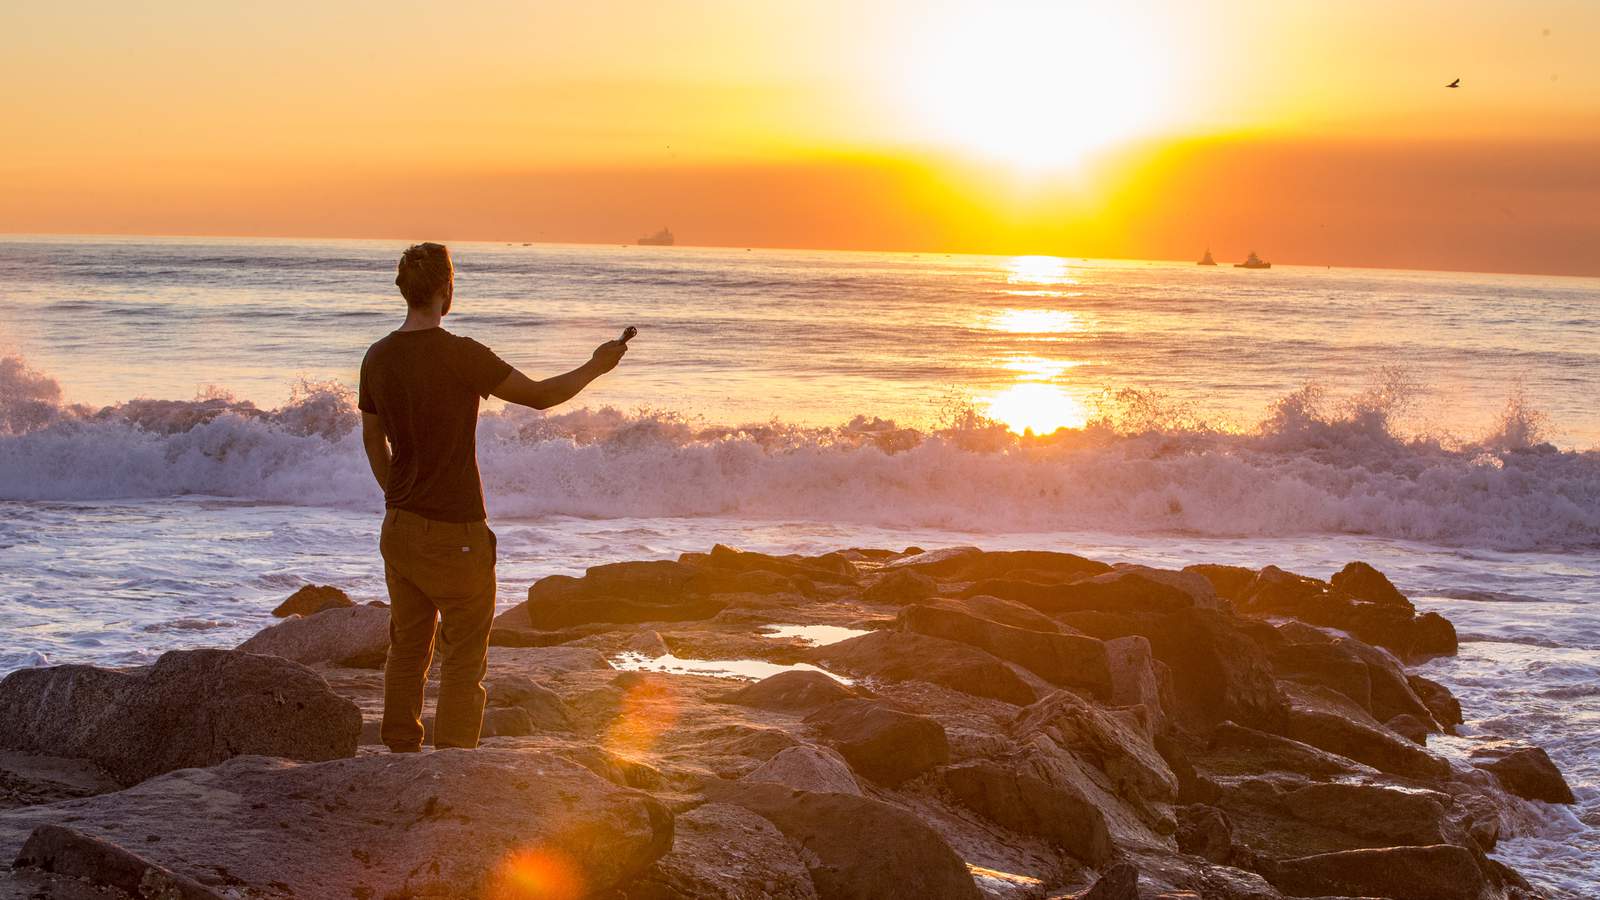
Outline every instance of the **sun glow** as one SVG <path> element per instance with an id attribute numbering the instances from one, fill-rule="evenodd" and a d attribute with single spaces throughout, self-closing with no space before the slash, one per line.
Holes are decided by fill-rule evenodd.
<path id="1" fill-rule="evenodd" d="M 1017 433 L 1029 431 L 1039 435 L 1054 433 L 1061 428 L 1083 428 L 1088 421 L 1088 409 L 1082 401 L 1060 386 L 1049 382 L 1028 381 L 1013 385 L 988 398 L 986 402 L 987 415 Z"/>
<path id="2" fill-rule="evenodd" d="M 1133 38 L 1142 32 L 1110 9 L 1070 3 L 1011 2 L 994 4 L 986 13 L 938 22 L 929 28 L 920 54 L 906 72 L 908 98 L 937 141 L 1032 172 L 1071 169 L 1093 151 L 1150 129 L 1163 111 L 1166 54 Z"/>

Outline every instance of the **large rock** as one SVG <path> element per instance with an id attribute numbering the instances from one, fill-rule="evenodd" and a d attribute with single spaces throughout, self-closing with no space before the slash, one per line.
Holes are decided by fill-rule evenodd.
<path id="1" fill-rule="evenodd" d="M 557 629 L 597 622 L 634 624 L 649 622 L 685 621 L 709 618 L 726 607 L 727 601 L 714 598 L 700 568 L 675 561 L 624 562 L 591 567 L 581 579 L 556 574 L 539 580 L 528 590 L 527 624 L 536 629 Z"/>
<path id="2" fill-rule="evenodd" d="M 1480 758 L 1474 764 L 1493 773 L 1507 791 L 1524 798 L 1559 804 L 1574 804 L 1576 799 L 1570 787 L 1547 753 L 1540 747 L 1522 747 L 1514 749 L 1491 748 L 1477 754 Z"/>
<path id="3" fill-rule="evenodd" d="M 1164 730 L 1166 721 L 1161 682 L 1148 640 L 1138 634 L 1102 642 L 1106 655 L 1111 686 L 1109 704 L 1115 706 L 1143 706 L 1149 714 L 1155 731 Z"/>
<path id="4" fill-rule="evenodd" d="M 1072 757 L 1074 762 L 1087 768 L 1088 773 L 1100 789 L 1133 807 L 1149 824 L 1170 819 L 1170 811 L 1165 809 L 1178 795 L 1177 777 L 1155 747 L 1146 722 L 1124 710 L 1108 710 L 1088 702 L 1070 691 L 1057 691 L 1020 712 L 1012 726 L 1012 735 L 1024 746 L 1043 737 Z"/>
<path id="5" fill-rule="evenodd" d="M 1104 642 L 1080 635 L 1035 631 L 1004 624 L 948 606 L 916 604 L 903 608 L 897 618 L 898 627 L 904 630 L 971 645 L 1002 659 L 1016 663 L 1055 684 L 1082 687 L 1107 700 L 1111 691 L 1111 681 Z"/>
<path id="6" fill-rule="evenodd" d="M 1457 649 L 1457 638 L 1452 624 L 1434 612 L 1417 615 L 1411 603 L 1396 593 L 1379 572 L 1348 568 L 1340 583 L 1382 599 L 1372 599 L 1352 594 L 1321 581 L 1266 566 L 1244 590 L 1238 605 L 1241 611 L 1257 614 L 1291 616 L 1310 624 L 1341 629 L 1368 643 L 1383 646 L 1405 658 L 1423 658 L 1439 655 L 1453 655 Z"/>
<path id="7" fill-rule="evenodd" d="M 293 617 L 264 629 L 241 644 L 238 649 L 246 652 L 278 656 L 308 665 L 323 664 L 357 668 L 382 668 L 385 662 L 390 638 L 390 617 L 388 608 L 369 606 L 356 606 L 347 608 L 332 608 L 303 617 Z"/>
<path id="8" fill-rule="evenodd" d="M 613 786 L 574 763 L 539 751 L 481 750 L 379 755 L 311 764 L 297 764 L 255 756 L 234 759 L 213 768 L 177 771 L 113 795 L 0 813 L 0 855 L 11 854 L 36 827 L 64 822 L 92 837 L 140 836 L 139 854 L 152 863 L 204 882 L 221 878 L 264 895 L 314 897 L 450 897 L 511 896 L 530 879 L 546 878 L 575 895 L 601 894 L 630 880 L 667 851 L 673 840 L 672 813 L 649 796 Z"/>
<path id="9" fill-rule="evenodd" d="M 0 682 L 0 747 L 90 760 L 125 785 L 176 769 L 212 765 L 242 754 L 257 754 L 303 760 L 325 760 L 351 756 L 356 750 L 362 717 L 355 703 L 335 695 L 321 676 L 299 664 L 279 657 L 224 650 L 190 650 L 165 653 L 150 667 L 119 671 L 78 665 L 17 670 Z"/>
<path id="10" fill-rule="evenodd" d="M 1451 801 L 1448 795 L 1433 791 L 1409 788 L 1404 789 L 1375 784 L 1343 783 L 1310 784 L 1288 792 L 1281 799 L 1282 806 L 1295 818 L 1385 844 L 1428 845 L 1448 842 L 1445 812 Z"/>
<path id="11" fill-rule="evenodd" d="M 1084 793 L 1035 769 L 1032 758 L 1006 763 L 989 760 L 972 760 L 948 767 L 942 773 L 942 781 L 955 799 L 985 818 L 1003 827 L 1021 834 L 1037 836 L 1089 865 L 1100 865 L 1114 857 L 1114 847 L 1104 814 Z"/>
<path id="12" fill-rule="evenodd" d="M 1210 584 L 1202 576 L 1126 565 L 1086 579 L 1062 583 L 1045 583 L 1015 579 L 991 579 L 977 582 L 965 591 L 965 595 L 992 595 L 1024 604 L 1051 615 L 1083 611 L 1100 611 L 1124 613 L 1166 613 L 1194 607 L 1213 608 L 1218 604 Z"/>
<path id="13" fill-rule="evenodd" d="M 344 591 L 334 586 L 307 584 L 298 589 L 271 612 L 273 616 L 282 618 L 294 615 L 307 616 L 329 609 L 353 607 L 354 603 Z"/>
<path id="14" fill-rule="evenodd" d="M 810 725 L 859 772 L 871 780 L 890 786 L 897 785 L 949 761 L 950 747 L 943 726 L 930 717 L 899 711 L 874 700 L 852 699 L 828 705 L 806 718 L 805 723 Z"/>
<path id="15" fill-rule="evenodd" d="M 1413 609 L 1412 604 L 1392 583 L 1384 574 L 1365 562 L 1356 561 L 1348 564 L 1330 579 L 1330 585 L 1334 590 L 1352 597 L 1382 605 L 1387 605 Z"/>
<path id="16" fill-rule="evenodd" d="M 939 579 L 960 582 L 978 582 L 995 579 L 1051 584 L 1079 580 L 1112 570 L 1110 565 L 1073 554 L 1053 551 L 983 551 L 974 547 L 955 547 L 912 554 L 885 564 L 886 571 L 914 571 Z"/>
<path id="17" fill-rule="evenodd" d="M 860 571 L 850 559 L 837 552 L 814 557 L 795 555 L 778 556 L 756 552 L 743 551 L 719 544 L 713 547 L 709 554 L 685 554 L 680 557 L 681 562 L 701 568 L 733 573 L 762 572 L 772 573 L 804 581 L 818 581 L 843 584 L 854 583 L 860 576 Z"/>
<path id="18" fill-rule="evenodd" d="M 771 822 L 745 808 L 725 803 L 707 803 L 675 818 L 673 849 L 625 887 L 624 900 L 814 900 L 818 896 L 809 873 L 796 848 Z"/>
<path id="19" fill-rule="evenodd" d="M 812 710 L 838 701 L 862 696 L 863 691 L 846 685 L 824 673 L 810 670 L 798 669 L 776 674 L 727 694 L 721 698 L 724 702 L 764 709 L 795 712 Z"/>
<path id="20" fill-rule="evenodd" d="M 934 579 L 922 573 L 910 570 L 892 570 L 866 588 L 861 597 L 867 603 L 898 606 L 921 601 L 933 596 L 939 588 Z"/>
<path id="21" fill-rule="evenodd" d="M 1285 860 L 1273 864 L 1266 873 L 1273 885 L 1291 896 L 1314 897 L 1333 895 L 1394 898 L 1398 900 L 1480 900 L 1486 887 L 1486 881 L 1471 852 L 1462 846 L 1434 845 L 1347 850 Z"/>
<path id="22" fill-rule="evenodd" d="M 817 895 L 824 900 L 873 900 L 890 897 L 915 897 L 942 900 L 978 900 L 982 897 L 965 864 L 939 833 L 910 812 L 873 799 L 845 794 L 794 791 L 777 784 L 740 784 L 718 799 L 744 807 L 771 821 L 790 841 L 802 848 Z"/>
<path id="23" fill-rule="evenodd" d="M 770 782 L 784 785 L 793 789 L 817 792 L 829 792 L 862 795 L 861 788 L 844 757 L 831 748 L 800 745 L 784 749 L 742 779 L 751 782 Z"/>
<path id="24" fill-rule="evenodd" d="M 1203 734 L 1222 721 L 1228 720 L 1270 731 L 1280 731 L 1285 720 L 1287 705 L 1265 651 L 1242 625 L 1240 618 L 1209 610 L 1186 609 L 1170 615 L 1145 618 L 1132 628 L 1148 639 L 1155 657 L 1171 668 L 1178 709 L 1166 711 L 1189 729 Z"/>
<path id="25" fill-rule="evenodd" d="M 544 731 L 572 729 L 573 712 L 559 695 L 544 685 L 525 675 L 517 674 L 493 675 L 486 683 L 488 705 L 492 708 L 518 709 L 528 716 L 530 730 Z"/>
<path id="26" fill-rule="evenodd" d="M 1447 687 L 1435 681 L 1414 674 L 1407 677 L 1407 681 L 1412 690 L 1430 711 L 1433 719 L 1449 733 L 1455 733 L 1455 727 L 1464 723 L 1461 705 Z"/>
<path id="27" fill-rule="evenodd" d="M 1283 733 L 1293 739 L 1371 766 L 1388 774 L 1424 778 L 1443 778 L 1449 773 L 1449 764 L 1374 720 L 1362 710 L 1332 692 L 1290 686 L 1288 693 L 1291 699 L 1287 726 Z"/>
<path id="28" fill-rule="evenodd" d="M 936 607 L 953 609 L 1003 624 L 1028 630 L 1052 633 L 1063 632 L 1063 627 L 1058 621 L 1024 604 L 983 594 L 975 594 L 957 598 L 931 598 L 924 602 Z"/>
<path id="29" fill-rule="evenodd" d="M 995 656 L 962 643 L 902 631 L 880 631 L 810 650 L 809 660 L 832 670 L 893 681 L 921 680 L 977 696 L 990 698 L 1024 706 L 1036 699 L 1035 691 L 1025 680 Z"/>

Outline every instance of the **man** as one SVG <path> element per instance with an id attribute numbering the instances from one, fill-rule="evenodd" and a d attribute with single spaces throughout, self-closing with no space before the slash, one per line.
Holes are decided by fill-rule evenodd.
<path id="1" fill-rule="evenodd" d="M 483 345 L 439 327 L 453 301 L 453 266 L 446 246 L 426 242 L 408 248 L 400 259 L 396 282 L 409 307 L 403 326 L 370 346 L 361 366 L 358 405 L 362 413 L 363 441 L 372 471 L 386 497 L 380 544 L 390 600 L 390 646 L 386 663 L 382 739 L 392 752 L 418 752 L 423 742 L 423 696 L 437 631 L 442 663 L 434 732 L 434 746 L 472 748 L 478 744 L 486 695 L 483 687 L 490 627 L 495 611 L 495 535 L 489 530 L 474 447 L 479 401 L 491 394 L 508 402 L 543 410 L 571 399 L 596 378 L 614 368 L 627 350 L 620 340 L 602 344 L 587 363 L 567 373 L 540 381 L 529 379 Z"/>

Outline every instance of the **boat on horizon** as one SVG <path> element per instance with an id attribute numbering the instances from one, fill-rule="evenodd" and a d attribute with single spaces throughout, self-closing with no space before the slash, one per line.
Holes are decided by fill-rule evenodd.
<path id="1" fill-rule="evenodd" d="M 1235 268 L 1258 269 L 1271 269 L 1271 262 L 1263 260 L 1252 250 L 1245 261 L 1240 263 L 1235 264 Z"/>
<path id="2" fill-rule="evenodd" d="M 675 243 L 675 238 L 669 228 L 664 227 L 654 234 L 638 238 L 635 244 L 643 246 L 673 246 Z"/>
<path id="3" fill-rule="evenodd" d="M 1197 263 L 1198 265 L 1207 266 L 1216 266 L 1217 264 L 1213 257 L 1213 256 L 1208 246 L 1203 256 Z"/>

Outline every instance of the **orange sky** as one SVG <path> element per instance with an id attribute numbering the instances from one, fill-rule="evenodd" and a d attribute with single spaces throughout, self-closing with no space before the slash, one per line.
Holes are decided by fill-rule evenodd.
<path id="1" fill-rule="evenodd" d="M 1600 274 L 1600 4 L 1588 2 L 1257 2 L 1096 4 L 1065 2 L 712 2 L 215 4 L 172 0 L 148 4 L 76 3 L 7 10 L 0 36 L 0 137 L 0 231 L 288 235 L 458 239 L 625 241 L 669 223 L 685 243 L 1189 258 L 1209 244 L 1227 259 L 1253 248 L 1281 262 Z"/>

